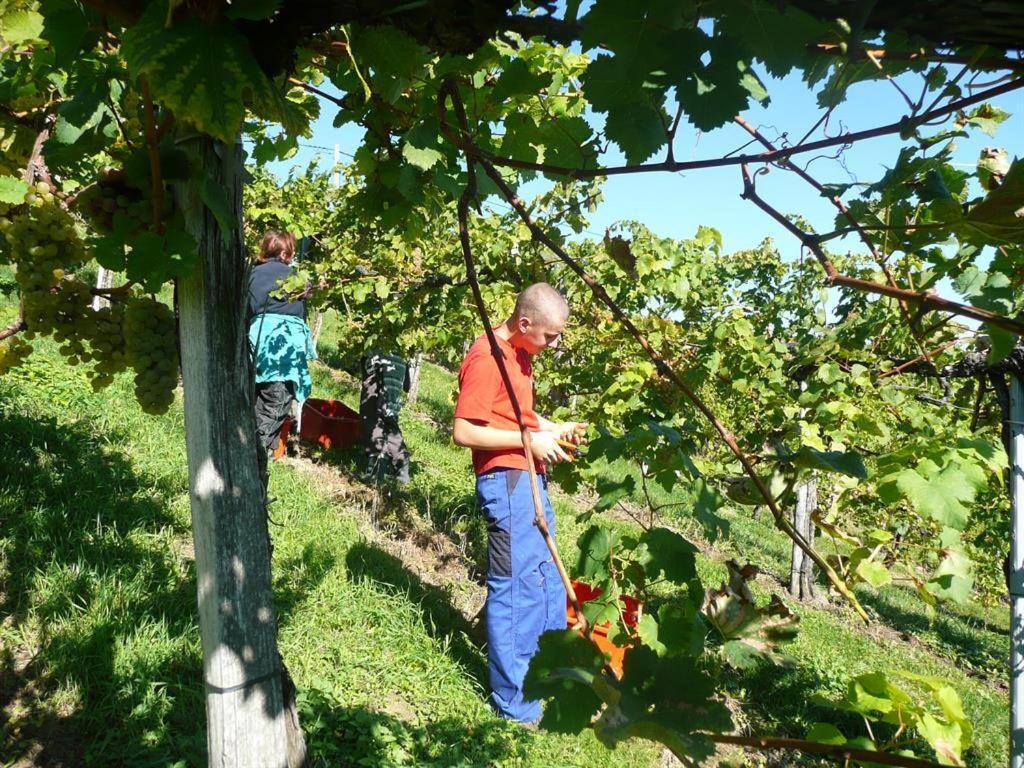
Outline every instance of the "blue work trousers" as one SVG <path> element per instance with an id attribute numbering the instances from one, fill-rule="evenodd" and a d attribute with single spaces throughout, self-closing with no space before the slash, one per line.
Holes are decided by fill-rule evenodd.
<path id="1" fill-rule="evenodd" d="M 566 591 L 540 531 L 534 523 L 534 509 L 528 473 L 524 470 L 498 469 L 477 476 L 477 497 L 488 524 L 488 561 L 486 613 L 491 701 L 500 716 L 525 722 L 536 722 L 542 714 L 540 701 L 523 699 L 523 684 L 530 660 L 538 648 L 538 640 L 542 632 L 566 628 Z M 546 476 L 539 475 L 540 492 L 550 532 L 554 535 L 555 525 L 553 509 L 548 498 Z"/>

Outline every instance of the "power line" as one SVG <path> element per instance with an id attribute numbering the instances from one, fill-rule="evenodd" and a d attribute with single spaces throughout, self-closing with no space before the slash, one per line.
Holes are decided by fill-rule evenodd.
<path id="1" fill-rule="evenodd" d="M 317 154 L 321 154 L 330 153 L 333 157 L 334 147 L 327 147 L 299 142 L 296 142 L 296 146 L 305 149 L 311 149 L 318 150 Z M 354 160 L 355 154 L 339 150 L 339 154 L 343 155 Z M 244 136 L 243 142 L 252 144 L 256 144 L 256 140 Z"/>

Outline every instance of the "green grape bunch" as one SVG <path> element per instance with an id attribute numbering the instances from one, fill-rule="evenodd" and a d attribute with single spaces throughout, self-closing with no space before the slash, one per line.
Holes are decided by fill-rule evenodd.
<path id="1" fill-rule="evenodd" d="M 177 385 L 179 368 L 177 335 L 174 316 L 170 307 L 151 298 L 131 298 L 127 303 L 124 316 L 124 348 L 126 359 L 136 373 L 134 380 L 136 396 L 144 412 L 153 415 L 166 413 L 174 398 L 174 390 Z"/>
<path id="2" fill-rule="evenodd" d="M 144 143 L 144 126 L 141 117 L 143 104 L 141 96 L 136 90 L 126 90 L 121 103 L 122 120 L 121 125 L 121 132 L 118 136 L 114 146 L 123 147 L 130 147 L 133 143 L 137 145 Z"/>
<path id="3" fill-rule="evenodd" d="M 152 218 L 151 204 L 143 195 L 141 191 L 127 183 L 124 172 L 119 169 L 108 169 L 98 181 L 80 194 L 75 202 L 76 208 L 86 216 L 94 229 L 101 234 L 109 234 L 114 231 L 116 223 L 128 236 L 151 226 Z"/>
<path id="4" fill-rule="evenodd" d="M 123 301 L 117 301 L 109 306 L 102 307 L 94 313 L 90 339 L 91 352 L 87 354 L 93 362 L 93 367 L 89 374 L 91 385 L 97 391 L 111 384 L 115 375 L 127 369 L 128 363 L 125 346 L 124 331 L 124 322 L 127 304 Z"/>
<path id="5" fill-rule="evenodd" d="M 88 287 L 68 276 L 68 271 L 89 258 L 75 225 L 75 219 L 57 200 L 50 185 L 39 181 L 24 196 L 24 205 L 13 208 L 0 218 L 0 252 L 16 266 L 15 279 L 22 297 L 23 315 L 30 339 L 36 334 L 52 335 L 63 345 L 61 349 L 64 354 L 78 358 L 85 350 L 80 338 L 88 323 L 90 295 Z"/>
<path id="6" fill-rule="evenodd" d="M 6 374 L 10 371 L 20 366 L 31 353 L 33 349 L 32 345 L 18 336 L 14 336 L 2 346 L 0 346 L 0 377 Z"/>

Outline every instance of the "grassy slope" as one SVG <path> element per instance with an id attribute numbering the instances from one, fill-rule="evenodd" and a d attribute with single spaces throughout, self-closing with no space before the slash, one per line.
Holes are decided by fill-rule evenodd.
<path id="1" fill-rule="evenodd" d="M 15 718 L 1 731 L 0 761 L 28 753 L 41 763 L 70 754 L 69 764 L 129 765 L 201 764 L 203 741 L 199 665 L 180 408 L 157 420 L 142 415 L 132 401 L 129 382 L 121 378 L 110 391 L 93 396 L 83 378 L 46 349 L 26 370 L 0 382 L 0 439 L 6 460 L 0 465 L 0 616 L 0 702 Z M 282 623 L 281 648 L 303 695 L 303 723 L 320 764 L 351 765 L 355 756 L 367 756 L 369 765 L 652 765 L 654 750 L 643 748 L 608 753 L 589 736 L 580 739 L 525 732 L 491 717 L 482 699 L 485 682 L 484 655 L 467 639 L 450 595 L 426 584 L 360 532 L 360 515 L 332 500 L 328 490 L 290 466 L 273 467 L 275 573 Z M 986 624 L 978 613 L 946 613 L 931 626 L 911 598 L 888 589 L 870 602 L 885 620 L 921 636 L 914 644 L 899 642 L 892 633 L 866 632 L 840 610 L 801 609 L 803 624 L 790 671 L 768 670 L 735 678 L 731 693 L 747 701 L 755 728 L 795 732 L 824 714 L 809 703 L 812 693 L 837 691 L 851 674 L 874 669 L 904 669 L 952 677 L 979 729 L 972 766 L 1005 765 L 1006 695 L 957 669 L 974 659 L 975 673 L 985 675 L 1007 646 L 1005 624 Z M 450 421 L 452 377 L 436 367 L 425 366 L 420 400 L 402 420 L 419 468 L 403 497 L 427 521 L 459 543 L 471 559 L 482 562 L 484 533 L 475 512 L 468 458 L 437 427 Z M 768 526 L 743 515 L 731 515 L 737 548 L 771 572 L 782 572 L 786 545 Z M 562 551 L 571 552 L 577 534 L 570 499 L 557 499 Z M 319 389 L 350 400 L 354 391 L 321 367 L 315 372 Z M 706 583 L 716 583 L 724 572 L 716 556 L 699 564 Z M 334 343 L 327 328 L 325 350 Z"/>
<path id="2" fill-rule="evenodd" d="M 0 707 L 0 763 L 130 766 L 202 765 L 205 745 L 199 652 L 180 401 L 164 418 L 145 417 L 134 403 L 127 376 L 103 394 L 92 394 L 82 374 L 60 362 L 51 345 L 44 344 L 28 366 L 0 381 L 0 567 Z M 275 578 L 281 617 L 281 648 L 302 694 L 302 719 L 319 765 L 454 766 L 650 765 L 655 751 L 647 747 L 610 753 L 589 734 L 579 738 L 529 732 L 491 716 L 484 702 L 484 655 L 457 629 L 465 624 L 443 593 L 425 585 L 360 533 L 356 513 L 334 504 L 325 489 L 290 466 L 277 465 L 272 470 Z"/>
<path id="3" fill-rule="evenodd" d="M 730 693 L 746 703 L 752 726 L 759 732 L 781 732 L 800 737 L 813 722 L 825 719 L 838 722 L 836 714 L 811 703 L 815 693 L 838 698 L 851 676 L 872 671 L 905 671 L 947 677 L 957 689 L 977 730 L 970 766 L 1000 766 L 1007 761 L 1008 699 L 1004 689 L 995 689 L 1006 677 L 1005 660 L 1009 652 L 1008 625 L 1004 612 L 989 612 L 977 606 L 944 606 L 934 621 L 928 618 L 919 599 L 909 590 L 894 586 L 877 591 L 868 587 L 860 590 L 860 597 L 877 618 L 875 625 L 865 628 L 848 609 L 795 606 L 801 617 L 801 632 L 790 650 L 795 663 L 788 669 L 769 668 L 733 677 Z M 425 365 L 419 400 L 404 415 L 403 430 L 419 464 L 430 469 L 414 476 L 412 497 L 436 496 L 450 501 L 434 506 L 431 516 L 436 527 L 465 537 L 465 513 L 472 510 L 467 457 L 451 444 L 442 426 L 451 424 L 453 375 L 437 367 Z M 767 575 L 760 580 L 763 586 L 788 577 L 789 540 L 772 527 L 766 515 L 757 520 L 747 512 L 724 511 L 731 524 L 731 540 L 698 561 L 699 572 L 706 585 L 719 585 L 725 578 L 724 560 L 734 556 L 758 564 Z M 556 494 L 560 549 L 571 558 L 580 529 L 574 522 L 572 499 Z M 351 402 L 355 391 L 340 384 L 322 367 L 317 370 L 317 386 Z M 862 735 L 863 725 L 854 720 L 846 721 L 847 735 Z M 329 357 L 332 340 L 328 322 L 322 344 Z M 470 539 L 480 551 L 484 535 L 481 529 Z"/>

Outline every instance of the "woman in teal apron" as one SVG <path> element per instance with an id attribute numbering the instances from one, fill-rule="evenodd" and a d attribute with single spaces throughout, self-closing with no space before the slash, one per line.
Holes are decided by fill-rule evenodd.
<path id="1" fill-rule="evenodd" d="M 255 412 L 259 439 L 268 452 L 277 448 L 283 423 L 290 412 L 293 401 L 298 401 L 300 407 L 311 391 L 312 383 L 308 363 L 317 357 L 311 332 L 305 320 L 305 299 L 310 294 L 308 289 L 297 297 L 290 297 L 281 290 L 281 284 L 291 274 L 296 245 L 294 236 L 287 232 L 269 231 L 263 237 L 257 259 L 249 278 L 249 336 L 256 372 Z"/>

